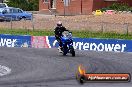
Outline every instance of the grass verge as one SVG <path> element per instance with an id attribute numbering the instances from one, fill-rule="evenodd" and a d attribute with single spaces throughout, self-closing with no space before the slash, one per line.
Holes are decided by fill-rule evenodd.
<path id="1" fill-rule="evenodd" d="M 132 39 L 132 35 L 124 34 L 112 33 L 108 33 L 96 32 L 82 31 L 72 31 L 74 37 L 87 38 L 107 38 L 122 39 L 130 39 L 128 40 Z M 53 36 L 54 35 L 54 31 L 44 30 L 33 30 L 35 31 L 31 30 L 17 29 L 0 29 L 0 34 L 4 34 L 19 35 L 25 35 L 40 36 Z"/>

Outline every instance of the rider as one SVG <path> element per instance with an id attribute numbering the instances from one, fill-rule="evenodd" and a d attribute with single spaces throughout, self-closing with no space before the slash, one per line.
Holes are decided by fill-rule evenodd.
<path id="1" fill-rule="evenodd" d="M 61 21 L 59 21 L 58 23 L 57 21 L 57 25 L 56 28 L 54 30 L 56 40 L 59 42 L 59 49 L 58 47 L 59 52 L 62 52 L 62 43 L 60 37 L 61 37 L 63 32 L 65 31 L 69 31 L 63 26 Z"/>

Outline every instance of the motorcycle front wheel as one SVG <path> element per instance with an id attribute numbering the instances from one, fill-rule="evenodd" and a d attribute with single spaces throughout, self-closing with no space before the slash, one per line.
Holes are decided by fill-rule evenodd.
<path id="1" fill-rule="evenodd" d="M 75 56 L 75 52 L 73 48 L 72 47 L 71 52 L 72 56 L 74 57 Z"/>
<path id="2" fill-rule="evenodd" d="M 63 48 L 63 55 L 65 56 L 67 53 L 67 47 L 65 45 Z"/>

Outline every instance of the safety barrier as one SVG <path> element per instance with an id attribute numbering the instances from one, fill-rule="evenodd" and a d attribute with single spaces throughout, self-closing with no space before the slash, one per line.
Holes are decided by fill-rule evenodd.
<path id="1" fill-rule="evenodd" d="M 16 35 L 12 35 L 0 34 L 0 46 L 9 47 L 31 47 L 31 36 L 24 36 Z"/>
<path id="2" fill-rule="evenodd" d="M 128 40 L 116 39 L 105 39 L 89 38 L 80 38 L 74 37 L 73 40 L 73 45 L 75 49 L 84 50 L 101 51 L 106 51 L 123 52 L 132 52 L 132 40 Z M 0 46 L 11 47 L 24 47 L 41 48 L 51 48 L 58 47 L 57 41 L 56 41 L 54 36 L 28 36 L 12 35 L 0 35 Z"/>

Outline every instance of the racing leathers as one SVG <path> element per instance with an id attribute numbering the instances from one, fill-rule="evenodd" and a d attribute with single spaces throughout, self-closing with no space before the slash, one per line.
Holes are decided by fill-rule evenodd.
<path id="1" fill-rule="evenodd" d="M 58 26 L 60 27 L 57 26 L 54 30 L 56 40 L 58 41 L 60 49 L 62 46 L 61 37 L 63 32 L 65 31 L 69 31 L 63 26 Z"/>

